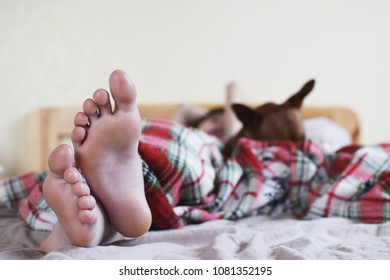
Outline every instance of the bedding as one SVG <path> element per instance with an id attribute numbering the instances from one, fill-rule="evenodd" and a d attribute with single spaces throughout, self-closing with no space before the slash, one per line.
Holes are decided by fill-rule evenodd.
<path id="1" fill-rule="evenodd" d="M 93 248 L 79 248 L 71 246 L 45 255 L 36 248 L 49 232 L 29 228 L 15 209 L 0 208 L 0 259 L 7 259 L 386 259 L 390 257 L 389 236 L 390 226 L 388 222 L 387 155 L 389 148 L 385 145 L 367 147 L 351 146 L 336 153 L 328 154 L 314 142 L 306 141 L 298 144 L 282 143 L 267 145 L 244 139 L 239 145 L 225 172 L 221 168 L 221 173 L 216 175 L 226 179 L 239 177 L 244 180 L 236 180 L 237 187 L 245 180 L 260 181 L 264 187 L 259 191 L 256 199 L 249 203 L 241 203 L 255 197 L 239 191 L 242 199 L 235 201 L 219 209 L 221 215 L 227 215 L 236 220 L 216 219 L 207 215 L 184 215 L 183 213 L 201 212 L 219 206 L 214 204 L 190 209 L 176 206 L 170 200 L 168 220 L 180 221 L 164 228 L 182 227 L 178 229 L 170 229 L 151 231 L 141 238 L 133 239 L 123 239 L 116 235 L 107 240 L 104 245 Z M 232 166 L 243 160 L 255 165 L 263 162 L 262 173 L 248 167 L 246 176 L 229 176 L 225 174 L 235 174 Z M 296 191 L 292 191 L 288 197 L 283 191 L 286 184 L 292 185 Z M 219 195 L 225 195 L 230 192 L 228 186 L 221 186 Z M 329 167 L 329 162 L 336 162 L 337 171 Z M 49 218 L 46 224 L 51 224 L 55 221 Z M 327 184 L 323 182 L 334 182 L 338 184 Z M 201 220 L 192 220 L 201 216 Z M 214 165 L 219 160 L 212 160 Z M 309 184 L 312 180 L 317 184 Z M 39 205 L 39 199 L 34 202 Z"/>
<path id="2" fill-rule="evenodd" d="M 237 221 L 219 220 L 211 221 L 198 225 L 190 225 L 179 230 L 151 231 L 144 236 L 136 239 L 126 239 L 107 242 L 106 246 L 100 246 L 93 248 L 70 247 L 44 254 L 37 249 L 38 244 L 49 234 L 45 231 L 34 231 L 27 229 L 24 223 L 17 216 L 16 211 L 0 209 L 0 236 L 1 244 L 0 259 L 39 259 L 43 260 L 60 259 L 66 260 L 91 259 L 133 259 L 137 260 L 148 259 L 183 259 L 187 260 L 196 259 L 240 259 L 244 260 L 257 259 L 309 260 L 322 259 L 330 260 L 341 259 L 367 259 L 371 260 L 390 259 L 390 224 L 365 224 L 356 222 L 343 218 L 327 218 L 304 221 L 298 220 L 287 215 L 276 218 L 264 216 L 249 217 Z"/>

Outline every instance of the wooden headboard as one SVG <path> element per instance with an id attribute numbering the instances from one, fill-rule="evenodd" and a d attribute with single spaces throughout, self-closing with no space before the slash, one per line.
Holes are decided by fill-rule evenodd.
<path id="1" fill-rule="evenodd" d="M 73 130 L 73 119 L 76 113 L 80 111 L 81 107 L 72 106 L 68 107 L 44 108 L 33 113 L 28 116 L 26 122 L 26 156 L 25 169 L 28 171 L 38 171 L 47 170 L 47 160 L 50 153 L 55 147 L 69 139 L 71 131 Z M 359 120 L 355 112 L 346 107 L 322 107 L 304 106 L 301 111 L 304 118 L 309 118 L 321 116 L 327 117 L 337 122 L 349 131 L 354 143 L 359 143 L 360 131 L 360 127 Z M 142 104 L 138 106 L 142 118 L 159 118 L 170 119 L 178 109 L 181 104 Z M 208 109 L 223 106 L 220 104 L 195 104 L 198 106 Z"/>

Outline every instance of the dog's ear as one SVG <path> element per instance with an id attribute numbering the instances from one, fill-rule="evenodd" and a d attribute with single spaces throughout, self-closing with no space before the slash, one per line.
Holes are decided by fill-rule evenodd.
<path id="1" fill-rule="evenodd" d="M 311 79 L 313 80 L 310 80 L 296 93 L 288 99 L 285 103 L 286 104 L 290 107 L 296 108 L 300 108 L 302 105 L 304 98 L 311 92 L 314 87 L 315 83 L 315 80 Z"/>
<path id="2" fill-rule="evenodd" d="M 249 107 L 243 104 L 232 104 L 232 109 L 235 113 L 237 117 L 242 123 L 245 126 L 249 126 L 254 125 L 261 121 L 261 117 L 256 111 Z"/>

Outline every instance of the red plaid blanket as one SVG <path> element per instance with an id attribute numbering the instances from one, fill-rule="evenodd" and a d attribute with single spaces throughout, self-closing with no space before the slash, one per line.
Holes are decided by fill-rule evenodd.
<path id="1" fill-rule="evenodd" d="M 218 139 L 197 130 L 190 129 L 168 121 L 156 120 L 145 120 L 139 150 L 143 163 L 143 170 L 146 196 L 152 212 L 154 229 L 178 228 L 188 224 L 197 223 L 217 219 L 237 219 L 252 215 L 277 215 L 288 211 L 298 218 L 305 219 L 333 216 L 343 217 L 367 223 L 379 223 L 390 220 L 390 144 L 384 144 L 364 147 L 350 146 L 331 154 L 325 153 L 321 147 L 310 141 L 294 142 L 260 142 L 242 138 L 230 158 L 223 162 L 220 150 L 221 144 Z M 15 206 L 19 207 L 21 216 L 31 228 L 50 230 L 56 219 L 54 214 L 43 199 L 40 187 L 47 173 L 32 173 L 0 181 L 0 203 L 9 207 Z"/>

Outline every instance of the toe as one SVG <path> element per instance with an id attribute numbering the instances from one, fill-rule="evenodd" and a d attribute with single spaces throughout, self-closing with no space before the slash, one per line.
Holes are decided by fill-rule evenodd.
<path id="1" fill-rule="evenodd" d="M 79 197 L 84 196 L 88 196 L 90 193 L 90 189 L 87 185 L 80 182 L 77 182 L 71 186 L 72 192 L 74 195 Z"/>
<path id="2" fill-rule="evenodd" d="M 67 183 L 72 185 L 73 184 L 78 183 L 76 182 L 81 182 L 81 175 L 77 169 L 73 167 L 70 167 L 66 169 L 64 173 L 64 178 Z"/>
<path id="3" fill-rule="evenodd" d="M 65 144 L 62 144 L 53 150 L 49 157 L 48 162 L 50 171 L 55 175 L 60 178 L 63 178 L 66 169 L 72 166 L 72 150 L 70 146 Z"/>
<path id="4" fill-rule="evenodd" d="M 98 118 L 98 106 L 93 99 L 88 99 L 84 101 L 83 105 L 83 109 L 86 116 L 88 116 L 90 124 Z"/>
<path id="5" fill-rule="evenodd" d="M 77 201 L 78 206 L 80 210 L 90 210 L 94 209 L 96 205 L 96 201 L 93 196 L 87 195 L 85 196 L 79 197 L 79 199 Z"/>
<path id="6" fill-rule="evenodd" d="M 91 225 L 97 222 L 97 216 L 95 212 L 96 211 L 88 210 L 81 210 L 79 213 L 79 218 L 82 223 L 86 224 Z"/>
<path id="7" fill-rule="evenodd" d="M 85 128 L 80 126 L 76 126 L 73 130 L 71 134 L 71 140 L 75 148 L 78 148 L 83 142 L 86 136 L 86 130 Z"/>
<path id="8" fill-rule="evenodd" d="M 109 81 L 111 93 L 113 98 L 115 102 L 115 111 L 121 110 L 124 111 L 131 111 L 134 107 L 137 94 L 135 86 L 131 80 L 124 71 L 116 70 L 110 76 Z"/>
<path id="9" fill-rule="evenodd" d="M 99 116 L 101 116 L 107 114 L 111 114 L 112 112 L 111 104 L 110 99 L 108 92 L 103 89 L 99 89 L 93 94 L 93 98 L 95 102 L 98 106 Z"/>
<path id="10" fill-rule="evenodd" d="M 88 117 L 85 113 L 81 112 L 80 112 L 76 114 L 74 120 L 74 125 L 77 126 L 86 127 L 88 124 Z"/>

